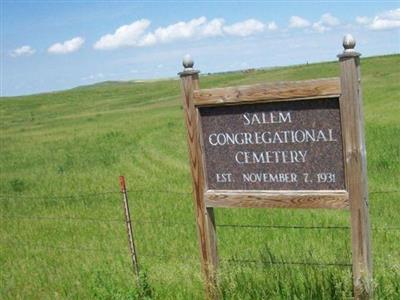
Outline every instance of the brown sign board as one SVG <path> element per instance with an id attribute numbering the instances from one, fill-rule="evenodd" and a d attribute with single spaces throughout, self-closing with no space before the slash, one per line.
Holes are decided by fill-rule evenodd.
<path id="1" fill-rule="evenodd" d="M 207 189 L 218 190 L 344 190 L 345 186 L 344 177 L 343 154 L 339 102 L 338 97 L 325 99 L 251 104 L 233 106 L 203 107 L 199 109 L 201 124 L 207 185 Z"/>
<path id="2" fill-rule="evenodd" d="M 346 190 L 346 174 L 344 164 L 343 122 L 341 110 L 340 83 L 339 77 L 305 81 L 269 83 L 225 88 L 201 89 L 194 90 L 192 100 L 196 119 L 194 137 L 196 156 L 199 161 L 200 181 L 206 207 L 275 207 L 308 208 L 348 208 L 348 194 Z"/>

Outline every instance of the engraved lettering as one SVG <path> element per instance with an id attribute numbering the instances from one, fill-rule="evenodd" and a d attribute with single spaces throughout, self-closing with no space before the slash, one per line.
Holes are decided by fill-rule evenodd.
<path id="1" fill-rule="evenodd" d="M 287 101 L 268 103 L 240 104 L 231 106 L 199 107 L 201 134 L 203 140 L 201 146 L 204 152 L 205 170 L 207 174 L 206 181 L 208 189 L 233 190 L 321 190 L 344 189 L 344 173 L 339 102 L 337 98 L 329 99 L 298 101 Z"/>

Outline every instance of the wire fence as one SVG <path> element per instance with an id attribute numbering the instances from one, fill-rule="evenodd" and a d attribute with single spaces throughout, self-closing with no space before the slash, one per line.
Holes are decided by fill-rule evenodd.
<path id="1" fill-rule="evenodd" d="M 87 217 L 68 215 L 29 215 L 10 213 L 12 214 L 0 214 L 1 220 L 38 222 L 42 221 L 69 222 L 89 222 L 114 223 L 123 225 L 127 222 L 122 218 L 109 218 Z M 6 247 L 18 247 L 18 249 L 25 248 L 31 251 L 59 251 L 98 252 L 108 254 L 115 254 L 128 255 L 128 250 L 100 248 L 83 247 L 64 245 L 59 246 L 21 242 L 16 242 L 5 240 L 0 240 L 0 245 Z M 319 230 L 350 230 L 351 226 L 335 225 L 324 226 L 320 225 L 272 224 L 245 224 L 224 223 L 215 225 L 219 228 L 248 229 L 272 229 Z M 220 260 L 221 262 L 229 264 L 247 264 L 303 266 L 315 267 L 326 266 L 351 267 L 351 264 L 342 262 L 288 261 L 274 260 L 258 260 L 237 258 Z M 7 199 L 78 199 L 84 199 L 88 197 L 93 197 L 105 195 L 121 195 L 120 191 L 102 191 L 102 192 L 67 195 L 35 196 L 8 194 L 0 194 L 0 201 Z M 175 220 L 173 221 L 157 217 L 153 219 L 150 218 L 138 217 L 134 212 L 133 221 L 134 226 L 141 224 L 165 226 L 178 226 L 195 227 L 195 221 L 191 222 Z M 139 253 L 142 258 L 150 258 L 164 260 L 180 260 L 184 262 L 191 260 L 198 260 L 198 256 L 173 255 L 163 254 L 152 252 Z M 189 196 L 193 193 L 191 191 L 165 190 L 152 190 L 142 188 L 128 190 L 128 194 L 137 193 L 154 193 L 177 194 Z M 380 231 L 395 231 L 400 230 L 400 227 L 392 226 L 384 226 L 378 227 L 374 226 L 371 230 Z M 400 190 L 391 190 L 387 191 L 372 191 L 368 193 L 374 195 L 385 194 L 395 194 L 400 193 Z M 121 235 L 125 230 L 124 226 L 121 226 Z"/>
<path id="2" fill-rule="evenodd" d="M 5 194 L 0 194 L 0 199 L 29 199 L 69 199 L 78 198 L 80 199 L 88 197 L 117 194 L 121 194 L 121 191 L 101 191 L 103 192 L 89 193 L 81 193 L 70 195 L 52 195 L 50 196 L 46 195 L 40 196 L 36 196 L 9 194 L 11 193 Z M 138 193 L 142 192 L 151 193 L 176 194 L 185 195 L 191 195 L 193 191 L 183 191 L 166 189 L 164 190 L 159 189 L 139 188 L 131 189 L 127 190 L 128 193 Z"/>
<path id="3" fill-rule="evenodd" d="M 47 196 L 49 195 L 37 196 L 21 195 L 13 193 L 14 194 L 8 193 L 0 193 L 0 200 L 9 199 L 71 199 L 76 198 L 80 199 L 88 197 L 99 196 L 104 195 L 121 194 L 121 191 L 101 191 L 103 192 L 89 193 L 81 193 L 70 195 L 55 195 Z M 173 194 L 188 195 L 192 195 L 193 191 L 184 191 L 165 189 L 160 189 L 138 188 L 133 189 L 126 190 L 129 193 L 138 193 L 142 192 L 151 193 Z M 400 193 L 400 190 L 388 190 L 384 191 L 371 191 L 367 192 L 371 195 L 382 194 L 395 194 Z"/>
<path id="4" fill-rule="evenodd" d="M 41 220 L 64 221 L 71 221 L 94 222 L 115 222 L 123 223 L 126 221 L 122 219 L 113 219 L 84 217 L 62 216 L 49 217 L 45 216 L 34 216 L 18 215 L 12 214 L 14 215 L 0 215 L 1 219 L 39 221 Z M 303 229 L 328 230 L 339 229 L 348 230 L 352 227 L 348 226 L 315 226 L 293 225 L 276 225 L 254 224 L 216 224 L 217 227 L 224 228 L 224 227 L 231 228 L 245 228 L 262 229 L 266 228 L 275 229 Z M 135 224 L 151 224 L 174 227 L 175 226 L 184 226 L 191 227 L 195 226 L 195 222 L 172 222 L 168 220 L 162 220 L 158 219 L 157 221 L 149 219 L 143 219 L 133 221 Z M 376 227 L 371 227 L 372 230 L 400 230 L 400 227 L 392 226 Z"/>
<path id="5" fill-rule="evenodd" d="M 31 249 L 36 250 L 58 250 L 67 251 L 90 252 L 100 252 L 112 254 L 118 253 L 122 254 L 126 254 L 127 252 L 122 250 L 114 249 L 99 248 L 85 247 L 70 246 L 66 245 L 58 246 L 48 245 L 37 243 L 17 242 L 0 240 L 0 245 L 5 246 L 22 248 L 22 247 Z"/>
<path id="6" fill-rule="evenodd" d="M 31 221 L 34 220 L 38 220 L 38 221 L 42 220 L 63 221 L 73 221 L 92 222 L 121 222 L 125 221 L 122 218 L 120 219 L 95 218 L 90 217 L 86 217 L 62 216 L 34 216 L 18 215 L 12 214 L 14 215 L 1 215 L 2 220 L 3 219 L 24 220 L 26 219 Z"/>

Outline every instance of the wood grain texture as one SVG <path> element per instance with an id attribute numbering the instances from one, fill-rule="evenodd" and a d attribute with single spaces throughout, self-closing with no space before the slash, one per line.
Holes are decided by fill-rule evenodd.
<path id="1" fill-rule="evenodd" d="M 339 78 L 331 78 L 325 79 L 298 81 L 276 82 L 271 83 L 232 87 L 208 89 L 195 89 L 193 97 L 194 105 L 199 106 L 217 105 L 232 104 L 258 102 L 268 101 L 269 102 L 275 101 L 296 100 L 300 100 L 320 98 L 338 97 L 340 94 L 340 82 Z"/>
<path id="2" fill-rule="evenodd" d="M 217 248 L 217 241 L 216 226 L 214 213 L 214 209 L 211 207 L 207 207 L 206 210 L 206 214 L 208 238 L 209 245 L 210 261 L 210 267 L 212 272 L 215 273 L 217 270 L 219 264 L 219 260 Z M 213 293 L 216 294 L 216 278 L 212 278 L 213 282 L 212 282 Z"/>
<path id="3" fill-rule="evenodd" d="M 366 151 L 364 137 L 364 123 L 360 82 L 359 63 L 359 56 L 353 54 L 348 56 L 344 55 L 339 56 L 340 60 L 342 94 L 340 98 L 340 102 L 344 145 L 346 184 L 347 189 L 349 193 L 351 217 L 352 237 L 353 284 L 355 299 L 372 299 L 372 264 L 370 234 L 370 227 L 368 211 L 368 199 L 367 180 Z"/>
<path id="4" fill-rule="evenodd" d="M 238 191 L 208 190 L 204 196 L 207 206 L 212 207 L 239 207 L 278 208 L 313 208 L 336 209 L 346 209 L 349 207 L 348 198 L 348 193 L 345 191 Z"/>
<path id="5" fill-rule="evenodd" d="M 180 74 L 181 78 L 181 85 L 183 104 L 187 134 L 187 139 L 189 154 L 190 167 L 192 176 L 193 194 L 195 209 L 195 214 L 197 226 L 200 251 L 202 272 L 205 279 L 206 298 L 210 299 L 217 299 L 216 278 L 215 273 L 218 263 L 214 214 L 212 208 L 206 209 L 204 198 L 205 186 L 205 179 L 202 158 L 200 139 L 199 121 L 198 112 L 193 103 L 193 90 L 199 87 L 198 73 L 192 71 L 187 73 L 183 72 Z"/>

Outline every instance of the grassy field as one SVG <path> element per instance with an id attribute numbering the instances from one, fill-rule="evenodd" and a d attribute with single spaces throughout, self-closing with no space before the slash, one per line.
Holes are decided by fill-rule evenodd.
<path id="1" fill-rule="evenodd" d="M 197 239 L 191 195 L 191 186 L 183 114 L 181 106 L 179 80 L 167 80 L 154 82 L 102 84 L 53 93 L 0 99 L 1 128 L 0 173 L 0 299 L 6 299 L 202 299 L 203 291 L 199 265 Z M 323 229 L 217 227 L 218 245 L 221 259 L 220 292 L 225 299 L 345 299 L 352 296 L 351 273 L 350 234 L 347 228 Z M 374 283 L 377 299 L 400 299 L 400 193 L 392 192 L 400 189 L 400 55 L 362 59 L 362 77 L 366 130 L 374 268 Z M 216 209 L 216 224 L 238 224 L 324 226 L 349 226 L 349 213 L 345 211 L 263 209 Z M 339 76 L 338 62 L 331 62 L 240 73 L 219 74 L 201 77 L 201 87 L 225 86 L 279 80 L 296 80 Z M 117 178 L 122 174 L 126 176 L 142 275 L 138 284 L 133 280 Z M 274 262 L 343 263 L 333 266 L 269 264 Z M 249 258 L 259 263 L 242 263 Z"/>

